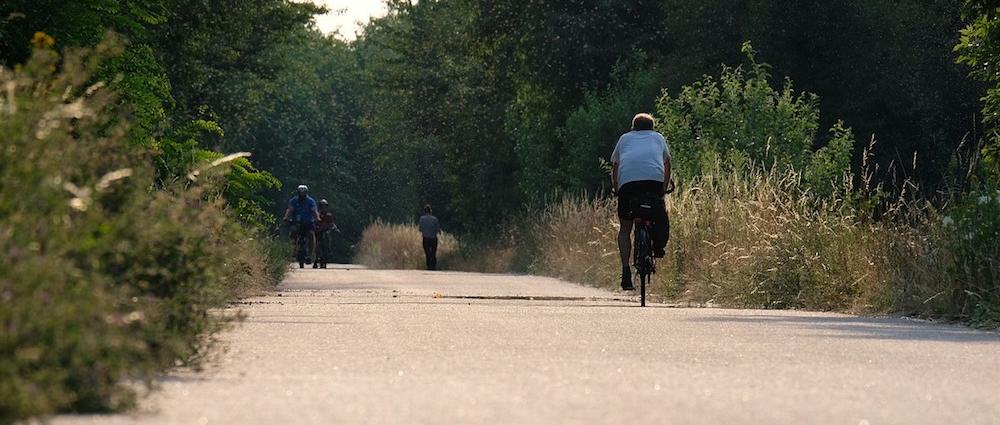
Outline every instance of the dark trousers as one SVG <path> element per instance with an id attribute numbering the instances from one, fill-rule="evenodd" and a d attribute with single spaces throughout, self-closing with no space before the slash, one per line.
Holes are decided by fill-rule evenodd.
<path id="1" fill-rule="evenodd" d="M 438 238 L 423 238 L 423 248 L 425 253 L 426 261 L 426 266 L 427 270 L 437 270 L 437 262 L 436 253 L 438 245 Z"/>

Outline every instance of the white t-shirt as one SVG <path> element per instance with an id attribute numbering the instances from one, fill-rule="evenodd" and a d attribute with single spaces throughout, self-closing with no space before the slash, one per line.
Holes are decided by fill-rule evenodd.
<path id="1" fill-rule="evenodd" d="M 659 132 L 649 130 L 633 131 L 621 136 L 611 156 L 611 162 L 619 164 L 618 189 L 628 183 L 638 181 L 655 181 L 664 182 L 665 162 L 671 159 L 669 147 L 665 139 Z"/>

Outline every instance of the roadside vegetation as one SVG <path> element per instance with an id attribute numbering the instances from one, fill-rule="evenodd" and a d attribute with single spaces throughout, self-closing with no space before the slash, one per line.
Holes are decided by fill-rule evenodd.
<path id="1" fill-rule="evenodd" d="M 215 333 L 227 324 L 220 310 L 236 299 L 262 293 L 278 282 L 287 269 L 288 246 L 274 230 L 282 179 L 312 184 L 320 178 L 298 174 L 303 171 L 352 177 L 346 169 L 287 166 L 315 157 L 342 158 L 330 152 L 345 148 L 334 135 L 351 132 L 338 118 L 348 106 L 335 106 L 336 82 L 316 75 L 350 76 L 331 65 L 346 44 L 324 37 L 309 24 L 320 7 L 282 0 L 236 1 L 144 0 L 124 2 L 104 0 L 61 2 L 10 0 L 0 4 L 0 329 L 0 423 L 63 412 L 108 412 L 130 407 L 138 390 L 170 366 L 197 365 Z M 354 207 L 331 190 L 327 196 L 344 212 Z M 282 145 L 259 148 L 259 139 Z"/>
<path id="2" fill-rule="evenodd" d="M 378 221 L 365 228 L 357 250 L 356 262 L 373 268 L 390 269 L 422 269 L 426 267 L 421 234 L 416 225 L 390 224 Z M 438 257 L 440 266 L 445 266 L 459 247 L 457 240 L 450 233 L 444 232 L 439 235 Z"/>
<path id="3" fill-rule="evenodd" d="M 51 47 L 51 40 L 39 33 L 32 58 L 17 70 L 0 69 L 0 137 L 5 141 L 0 154 L 0 257 L 0 324 L 0 422 L 58 411 L 100 411 L 128 406 L 134 399 L 133 383 L 147 383 L 166 367 L 197 360 L 211 334 L 226 323 L 211 311 L 236 298 L 261 293 L 279 280 L 285 268 L 269 256 L 269 239 L 238 220 L 239 209 L 230 207 L 224 197 L 234 158 L 194 162 L 190 175 L 167 182 L 159 179 L 153 150 L 129 144 L 128 120 L 114 109 L 119 96 L 103 81 L 92 78 L 107 58 L 121 54 L 121 44 L 112 38 L 90 50 L 69 50 L 63 59 Z"/>
<path id="4" fill-rule="evenodd" d="M 430 203 L 460 242 L 449 268 L 542 273 L 609 287 L 617 281 L 615 228 L 606 159 L 636 111 L 654 112 L 674 152 L 680 191 L 671 197 L 674 224 L 671 258 L 662 263 L 656 291 L 669 297 L 741 307 L 794 308 L 908 314 L 954 319 L 988 327 L 996 327 L 1000 303 L 997 154 L 998 8 L 988 1 L 801 1 L 793 5 L 752 0 L 735 7 L 728 1 L 638 0 L 599 4 L 587 1 L 539 2 L 462 0 L 390 3 L 390 15 L 371 21 L 353 47 L 358 57 L 363 143 L 380 180 L 373 181 L 376 215 L 392 222 L 412 221 L 417 206 Z M 379 244 L 364 237 L 361 246 Z"/>
<path id="5" fill-rule="evenodd" d="M 237 297 L 255 294 L 280 280 L 287 251 L 275 219 L 289 197 L 282 185 L 308 184 L 317 198 L 328 198 L 342 233 L 336 240 L 336 256 L 379 267 L 418 268 L 423 264 L 419 236 L 408 224 L 424 204 L 431 204 L 449 233 L 440 247 L 444 269 L 539 273 L 606 287 L 618 280 L 613 209 L 605 160 L 636 111 L 653 111 L 675 152 L 679 190 L 671 198 L 674 237 L 653 291 L 668 298 L 742 307 L 818 309 L 950 318 L 990 328 L 1000 323 L 1000 50 L 999 9 L 992 1 L 802 0 L 793 6 L 775 1 L 683 0 L 562 1 L 460 0 L 387 1 L 388 14 L 372 19 L 353 41 L 323 34 L 312 21 L 322 7 L 288 0 L 79 0 L 70 2 L 10 0 L 0 3 L 0 326 L 0 422 L 65 411 L 108 411 L 130 405 L 133 386 L 170 366 L 195 361 L 223 323 L 213 311 Z"/>
<path id="6" fill-rule="evenodd" d="M 844 311 L 866 314 L 905 314 L 963 320 L 985 328 L 1000 325 L 1000 269 L 996 260 L 1000 250 L 996 221 L 1000 220 L 1000 192 L 955 191 L 928 196 L 911 180 L 892 183 L 873 162 L 874 139 L 862 153 L 862 167 L 854 173 L 851 164 L 855 142 L 852 130 L 840 121 L 834 124 L 824 145 L 819 145 L 819 96 L 797 91 L 789 79 L 780 87 L 772 86 L 768 65 L 756 62 L 753 46 L 745 44 L 746 63 L 736 68 L 724 67 L 718 77 L 706 77 L 673 95 L 665 94 L 655 103 L 660 130 L 672 143 L 680 189 L 669 197 L 672 227 L 668 258 L 661 262 L 651 290 L 667 299 L 734 307 Z M 613 198 L 597 195 L 567 195 L 513 218 L 496 242 L 459 244 L 459 249 L 449 248 L 450 257 L 482 259 L 453 263 L 455 269 L 537 273 L 615 289 L 620 271 L 616 241 L 618 226 Z M 980 153 L 964 161 L 956 156 L 954 180 L 971 185 Z M 382 245 L 380 232 L 365 232 L 361 245 Z M 412 226 L 393 226 L 397 234 L 417 234 Z M 368 265 L 383 266 L 369 254 L 358 259 Z M 380 256 L 402 256 L 400 250 L 380 250 Z"/>

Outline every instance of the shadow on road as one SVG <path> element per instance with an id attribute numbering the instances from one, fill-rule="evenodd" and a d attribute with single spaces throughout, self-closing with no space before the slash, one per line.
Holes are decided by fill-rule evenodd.
<path id="1" fill-rule="evenodd" d="M 772 326 L 777 325 L 800 329 L 804 331 L 813 330 L 824 330 L 836 332 L 832 337 L 889 340 L 906 340 L 972 343 L 993 343 L 1000 344 L 1000 333 L 976 330 L 953 325 L 924 323 L 894 318 L 870 318 L 845 316 L 839 317 L 829 317 L 771 314 L 767 315 L 731 315 L 691 318 L 690 321 L 707 322 L 757 324 Z"/>

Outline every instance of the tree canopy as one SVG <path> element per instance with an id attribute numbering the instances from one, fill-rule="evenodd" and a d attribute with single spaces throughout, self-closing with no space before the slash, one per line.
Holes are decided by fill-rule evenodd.
<path id="1" fill-rule="evenodd" d="M 854 169 L 860 166 L 863 148 L 875 138 L 874 160 L 917 183 L 929 194 L 950 183 L 956 156 L 969 154 L 979 139 L 993 139 L 987 130 L 997 125 L 993 90 L 986 92 L 986 112 L 980 113 L 983 85 L 996 85 L 993 45 L 996 6 L 989 2 L 891 0 L 803 1 L 793 7 L 772 1 L 673 0 L 571 1 L 458 0 L 388 1 L 388 13 L 367 23 L 357 40 L 347 41 L 320 33 L 311 20 L 323 10 L 311 4 L 281 0 L 246 2 L 231 0 L 89 0 L 70 2 L 13 0 L 0 5 L 0 16 L 7 17 L 0 32 L 0 62 L 11 66 L 24 60 L 36 31 L 51 35 L 59 48 L 94 45 L 111 29 L 128 39 L 126 52 L 104 66 L 106 75 L 116 75 L 123 106 L 132 110 L 134 141 L 158 147 L 163 153 L 163 179 L 182 174 L 195 150 L 251 151 L 253 164 L 288 184 L 310 184 L 319 196 L 329 198 L 355 237 L 368 218 L 408 219 L 426 202 L 434 205 L 448 224 L 472 231 L 495 227 L 509 214 L 567 192 L 603 190 L 608 183 L 601 163 L 636 111 L 653 111 L 658 100 L 671 99 L 688 105 L 707 96 L 713 84 L 760 84 L 778 91 L 744 105 L 753 111 L 774 109 L 777 114 L 802 109 L 795 149 L 815 151 L 835 143 L 839 162 L 850 151 Z M 238 184 L 240 197 L 260 193 L 279 212 L 285 199 L 273 180 L 260 177 Z M 745 80 L 704 80 L 726 66 L 731 72 L 744 65 Z M 757 65 L 769 64 L 766 75 L 747 67 L 743 45 L 751 40 Z M 762 159 L 810 168 L 798 153 Z M 667 129 L 684 124 L 683 117 L 665 115 Z M 767 141 L 742 139 L 760 148 Z"/>

